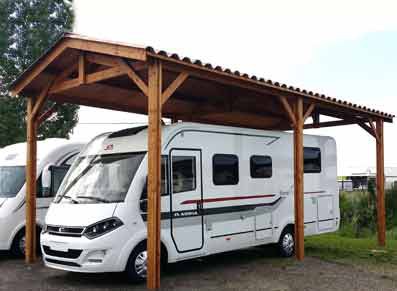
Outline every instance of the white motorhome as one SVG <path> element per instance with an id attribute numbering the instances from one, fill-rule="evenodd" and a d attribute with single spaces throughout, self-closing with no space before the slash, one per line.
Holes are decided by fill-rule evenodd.
<path id="1" fill-rule="evenodd" d="M 291 256 L 294 251 L 293 225 L 294 221 L 293 183 L 293 136 L 289 133 L 187 123 L 176 123 L 162 128 L 161 254 L 164 262 L 174 262 L 257 245 L 278 243 L 282 256 Z M 102 135 L 90 142 L 75 161 L 63 182 L 46 217 L 46 226 L 41 236 L 41 245 L 46 265 L 53 268 L 78 272 L 126 272 L 133 280 L 143 280 L 146 275 L 146 242 L 147 196 L 146 192 L 147 170 L 147 128 L 140 127 Z M 339 208 L 335 142 L 331 137 L 311 136 L 304 135 L 305 170 L 304 181 L 305 235 L 311 235 L 335 231 L 339 228 Z"/>
<path id="2" fill-rule="evenodd" d="M 27 146 L 25 142 L 12 145 L 8 146 L 0 150 L 0 250 L 11 250 L 16 256 L 23 256 L 25 249 L 25 176 L 26 154 Z M 64 139 L 47 139 L 38 142 L 37 159 L 37 197 L 36 202 L 37 224 L 37 228 L 41 230 L 44 220 L 47 211 L 63 178 L 71 164 L 81 149 L 83 145 L 78 143 L 73 143 Z M 49 171 L 54 171 L 57 180 L 50 181 L 43 186 L 42 181 L 42 177 L 50 177 Z"/>

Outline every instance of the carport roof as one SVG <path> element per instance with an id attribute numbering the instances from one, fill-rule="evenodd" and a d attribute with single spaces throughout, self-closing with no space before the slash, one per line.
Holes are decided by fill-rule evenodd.
<path id="1" fill-rule="evenodd" d="M 14 95 L 18 94 L 27 97 L 36 97 L 49 85 L 49 99 L 61 103 L 71 103 L 137 113 L 147 114 L 147 96 L 148 62 L 155 59 L 160 60 L 162 66 L 163 88 L 168 88 L 163 91 L 163 116 L 176 119 L 208 123 L 266 129 L 288 130 L 292 127 L 286 115 L 285 103 L 301 97 L 304 104 L 304 110 L 309 112 L 315 122 L 304 127 L 309 128 L 353 124 L 364 124 L 373 120 L 381 119 L 386 122 L 393 122 L 394 115 L 390 114 L 307 90 L 298 88 L 202 62 L 148 47 L 141 47 L 128 44 L 105 41 L 70 33 L 66 33 L 16 80 L 11 86 L 10 90 Z M 319 122 L 320 114 L 339 119 L 329 122 Z"/>

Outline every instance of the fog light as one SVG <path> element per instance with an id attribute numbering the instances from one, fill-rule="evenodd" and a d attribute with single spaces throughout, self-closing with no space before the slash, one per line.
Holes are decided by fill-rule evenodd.
<path id="1" fill-rule="evenodd" d="M 86 262 L 90 263 L 94 263 L 99 264 L 97 263 L 102 263 L 106 254 L 106 250 L 101 250 L 97 251 L 93 251 L 88 254 L 86 258 Z"/>

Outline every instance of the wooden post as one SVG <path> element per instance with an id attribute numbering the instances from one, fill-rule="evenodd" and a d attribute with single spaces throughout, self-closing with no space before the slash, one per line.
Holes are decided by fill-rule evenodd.
<path id="1" fill-rule="evenodd" d="M 377 205 L 377 226 L 378 242 L 379 246 L 385 246 L 386 242 L 386 238 L 385 205 L 385 196 L 384 185 L 385 181 L 384 172 L 384 141 L 383 124 L 383 120 L 379 119 L 376 122 L 376 130 L 377 134 L 376 145 L 376 154 L 377 160 L 376 183 Z"/>
<path id="2" fill-rule="evenodd" d="M 34 99 L 28 97 L 27 104 L 27 149 L 26 184 L 26 230 L 26 236 L 25 257 L 26 263 L 32 263 L 36 261 L 36 175 L 36 168 L 37 142 L 36 138 L 37 134 L 37 124 L 34 116 L 32 113 L 34 105 Z"/>
<path id="3" fill-rule="evenodd" d="M 294 205 L 295 223 L 294 227 L 295 243 L 295 252 L 296 258 L 300 261 L 304 259 L 304 196 L 303 198 L 304 190 L 304 171 L 303 166 L 304 162 L 303 157 L 303 127 L 304 123 L 303 118 L 303 102 L 302 98 L 299 98 L 296 103 L 295 110 L 295 120 L 296 122 L 294 128 Z"/>
<path id="4" fill-rule="evenodd" d="M 161 175 L 161 121 L 162 75 L 161 64 L 159 60 L 149 60 L 148 75 L 148 104 L 149 126 L 148 130 L 149 134 L 148 139 L 148 210 L 147 231 L 148 235 L 147 244 L 148 256 L 147 285 L 148 289 L 156 289 L 160 288 L 160 260 L 161 256 L 160 251 L 160 236 L 161 224 L 160 215 L 161 207 L 160 203 Z"/>

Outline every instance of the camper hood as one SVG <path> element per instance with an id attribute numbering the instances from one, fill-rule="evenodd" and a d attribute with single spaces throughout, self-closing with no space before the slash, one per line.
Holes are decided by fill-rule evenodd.
<path id="1" fill-rule="evenodd" d="M 117 206 L 117 203 L 107 204 L 76 204 L 56 203 L 52 203 L 47 213 L 46 220 L 47 225 L 63 226 L 76 227 L 85 227 L 98 222 L 105 219 L 112 217 Z"/>

